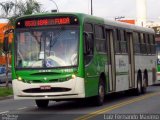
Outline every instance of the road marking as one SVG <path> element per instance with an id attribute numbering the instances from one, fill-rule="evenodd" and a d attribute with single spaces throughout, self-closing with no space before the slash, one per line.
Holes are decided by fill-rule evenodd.
<path id="1" fill-rule="evenodd" d="M 87 120 L 97 116 L 101 114 L 103 114 L 118 108 L 131 104 L 145 99 L 148 98 L 149 98 L 156 95 L 160 94 L 160 92 L 156 92 L 158 93 L 152 93 L 142 96 L 132 99 L 127 101 L 127 100 L 123 102 L 110 106 L 106 108 L 101 109 L 93 112 L 89 113 L 88 114 L 75 119 L 76 120 Z"/>
<path id="2" fill-rule="evenodd" d="M 0 114 L 4 114 L 10 112 L 8 111 L 3 111 L 5 112 L 0 112 Z"/>
<path id="3" fill-rule="evenodd" d="M 22 110 L 28 108 L 26 107 L 21 107 L 23 108 L 18 108 L 18 110 Z"/>

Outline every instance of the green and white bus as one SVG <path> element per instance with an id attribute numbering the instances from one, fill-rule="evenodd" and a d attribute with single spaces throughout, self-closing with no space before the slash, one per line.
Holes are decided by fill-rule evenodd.
<path id="1" fill-rule="evenodd" d="M 153 28 L 154 29 L 155 33 L 155 38 L 156 46 L 157 60 L 157 79 L 159 82 L 160 78 L 160 26 L 156 26 L 151 28 Z"/>
<path id="2" fill-rule="evenodd" d="M 118 22 L 107 20 L 101 18 L 79 13 L 53 13 L 51 14 L 40 14 L 21 17 L 16 20 L 12 53 L 12 70 L 14 97 L 16 99 L 34 99 L 38 107 L 47 107 L 50 100 L 54 100 L 54 101 L 75 99 L 92 97 L 97 105 L 102 105 L 103 103 L 105 94 L 129 90 L 134 90 L 134 92 L 138 94 L 145 93 L 147 86 L 153 84 L 156 79 L 156 54 L 155 47 L 154 30 Z"/>
<path id="3" fill-rule="evenodd" d="M 157 57 L 157 79 L 159 82 L 160 78 L 160 37 L 157 37 L 156 41 L 156 45 Z"/>

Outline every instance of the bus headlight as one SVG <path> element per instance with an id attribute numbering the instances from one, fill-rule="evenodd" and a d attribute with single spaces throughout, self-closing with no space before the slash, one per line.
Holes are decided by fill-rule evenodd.
<path id="1" fill-rule="evenodd" d="M 72 79 L 75 79 L 76 77 L 76 75 L 74 73 L 72 76 Z"/>
<path id="2" fill-rule="evenodd" d="M 22 81 L 22 78 L 20 77 L 17 78 L 19 79 L 17 80 Z"/>

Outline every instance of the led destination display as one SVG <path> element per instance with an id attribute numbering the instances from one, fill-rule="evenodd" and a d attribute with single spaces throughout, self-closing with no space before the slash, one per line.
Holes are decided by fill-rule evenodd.
<path id="1" fill-rule="evenodd" d="M 17 28 L 21 28 L 34 27 L 48 26 L 55 25 L 73 25 L 78 24 L 78 19 L 72 16 L 69 16 L 65 17 L 56 17 L 50 18 L 52 17 L 48 18 L 37 18 L 31 19 L 19 20 L 16 25 Z"/>

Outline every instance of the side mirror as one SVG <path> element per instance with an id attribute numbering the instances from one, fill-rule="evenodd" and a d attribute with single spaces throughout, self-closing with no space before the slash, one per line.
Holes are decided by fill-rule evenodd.
<path id="1" fill-rule="evenodd" d="M 6 37 L 4 38 L 3 47 L 3 51 L 6 53 L 10 52 L 9 51 L 9 41 L 8 37 Z"/>
<path id="2" fill-rule="evenodd" d="M 83 36 L 84 34 L 84 55 L 87 55 L 87 51 L 88 47 L 87 48 L 88 44 L 88 35 L 89 37 L 88 33 L 84 32 Z"/>
<path id="3" fill-rule="evenodd" d="M 93 42 L 92 39 L 93 41 L 93 36 L 92 35 L 85 32 L 84 33 L 84 55 L 88 55 L 92 53 L 93 53 Z"/>

